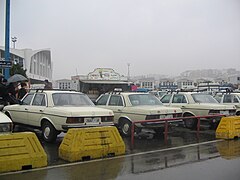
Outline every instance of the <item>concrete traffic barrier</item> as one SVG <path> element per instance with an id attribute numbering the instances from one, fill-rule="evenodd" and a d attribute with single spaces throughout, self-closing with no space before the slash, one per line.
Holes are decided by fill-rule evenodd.
<path id="1" fill-rule="evenodd" d="M 217 128 L 216 133 L 216 138 L 225 139 L 232 139 L 240 137 L 240 116 L 231 116 L 227 117 L 222 117 L 222 118 Z"/>
<path id="2" fill-rule="evenodd" d="M 23 133 L 18 133 L 0 134 L 0 172 L 5 172 L 23 170 L 42 167 L 47 166 L 47 156 L 37 137 L 35 133 L 29 132 L 21 132 Z"/>
<path id="3" fill-rule="evenodd" d="M 112 126 L 105 127 L 101 127 L 81 128 L 77 128 L 69 129 L 62 142 L 59 148 L 59 157 L 67 161 L 72 162 L 82 160 L 86 160 L 105 157 L 114 156 L 125 154 L 125 145 L 116 127 Z"/>

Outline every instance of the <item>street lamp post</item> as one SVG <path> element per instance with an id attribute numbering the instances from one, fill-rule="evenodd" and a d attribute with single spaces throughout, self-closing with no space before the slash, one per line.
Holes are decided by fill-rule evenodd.
<path id="1" fill-rule="evenodd" d="M 10 61 L 9 43 L 10 37 L 9 39 L 10 25 L 10 0 L 6 0 L 6 15 L 5 30 L 5 61 Z M 7 79 L 10 77 L 10 70 L 9 68 L 5 68 L 4 72 L 6 80 Z"/>
<path id="2" fill-rule="evenodd" d="M 127 63 L 128 69 L 128 80 L 130 80 L 130 63 Z"/>
<path id="3" fill-rule="evenodd" d="M 17 37 L 11 37 L 11 39 L 13 43 L 13 49 L 15 49 L 15 44 L 17 41 Z"/>

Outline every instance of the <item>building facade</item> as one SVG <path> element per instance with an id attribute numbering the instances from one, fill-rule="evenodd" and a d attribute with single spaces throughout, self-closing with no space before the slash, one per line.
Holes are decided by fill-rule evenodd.
<path id="1" fill-rule="evenodd" d="M 26 75 L 27 75 L 29 79 L 33 80 L 33 82 L 39 82 L 43 81 L 47 78 L 51 83 L 52 79 L 53 65 L 51 58 L 51 53 L 50 49 L 33 50 L 31 49 L 12 49 L 11 47 L 10 52 L 10 60 L 14 63 L 18 63 L 22 68 L 26 70 Z M 5 47 L 1 46 L 0 47 L 0 57 L 3 61 L 4 57 Z"/>
<path id="2" fill-rule="evenodd" d="M 71 80 L 64 79 L 55 81 L 57 82 L 56 87 L 60 89 L 70 89 L 82 92 L 86 94 L 90 97 L 91 100 L 95 100 L 99 95 L 103 93 L 112 91 L 116 88 L 120 88 L 124 91 L 126 91 L 130 90 L 130 86 L 132 83 L 128 81 L 127 77 L 121 75 L 110 68 L 97 68 L 91 72 L 86 75 L 79 75 L 73 76 L 72 75 Z"/>

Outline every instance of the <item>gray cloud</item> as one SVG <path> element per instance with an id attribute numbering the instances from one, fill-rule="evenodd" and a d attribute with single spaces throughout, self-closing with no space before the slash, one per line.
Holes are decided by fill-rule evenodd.
<path id="1" fill-rule="evenodd" d="M 54 73 L 53 75 L 55 79 L 66 78 L 76 74 L 76 69 L 79 74 L 86 74 L 95 68 L 100 67 L 107 67 L 114 68 L 117 72 L 127 75 L 127 63 L 130 63 L 131 75 L 137 75 L 154 73 L 155 74 L 168 74 L 173 75 L 189 69 L 220 68 L 235 68 L 239 70 L 240 60 L 240 0 L 149 0 L 90 0 L 86 1 L 80 0 L 71 0 L 67 1 L 61 0 L 43 0 L 39 1 L 33 0 L 27 0 L 15 1 L 11 0 L 11 36 L 18 36 L 17 48 L 31 48 L 35 49 L 46 48 L 51 48 L 54 65 Z M 5 0 L 0 0 L 0 23 L 4 24 L 4 17 L 3 8 Z M 4 44 L 4 28 L 0 25 L 0 44 Z"/>

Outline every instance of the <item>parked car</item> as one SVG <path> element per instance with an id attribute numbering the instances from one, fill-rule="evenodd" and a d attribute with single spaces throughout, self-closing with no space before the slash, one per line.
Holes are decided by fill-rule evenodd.
<path id="1" fill-rule="evenodd" d="M 70 128 L 91 127 L 107 125 L 113 125 L 113 111 L 97 107 L 93 103 L 88 97 L 88 96 L 82 93 L 73 91 L 49 90 L 38 90 L 34 92 L 32 91 L 25 95 L 21 101 L 21 104 L 5 106 L 3 110 L 7 116 L 11 118 L 14 124 L 21 124 L 25 125 L 32 126 L 42 129 L 43 139 L 48 142 L 52 142 L 56 140 L 57 136 L 60 132 L 66 132 Z"/>
<path id="2" fill-rule="evenodd" d="M 153 95 L 148 93 L 132 92 L 115 92 L 111 93 L 102 94 L 96 101 L 96 106 L 103 107 L 114 111 L 114 122 L 119 128 L 123 135 L 130 136 L 131 132 L 131 126 L 133 121 L 157 119 L 181 117 L 182 115 L 182 109 L 178 108 L 167 107 L 162 104 L 158 98 Z M 157 136 L 163 133 L 164 122 L 150 123 L 143 123 L 142 124 L 138 123 L 136 125 L 138 132 L 143 128 L 147 128 L 154 129 Z M 176 124 L 182 123 L 182 119 L 178 121 L 169 121 L 172 123 L 178 123 Z"/>
<path id="3" fill-rule="evenodd" d="M 235 105 L 236 109 L 236 115 L 239 116 L 240 116 L 240 93 L 238 92 L 239 93 L 233 92 L 229 93 L 216 93 L 214 96 L 214 97 L 218 102 L 222 104 L 226 104 Z"/>
<path id="4" fill-rule="evenodd" d="M 13 125 L 11 120 L 8 116 L 1 112 L 0 113 L 0 134 L 4 133 L 8 133 L 12 132 L 13 128 Z"/>
<path id="5" fill-rule="evenodd" d="M 183 111 L 183 117 L 196 116 L 203 116 L 220 114 L 229 115 L 235 115 L 236 111 L 236 110 L 235 106 L 231 105 L 225 105 L 221 104 L 209 94 L 193 92 L 174 92 L 170 94 L 166 94 L 160 99 L 163 104 L 173 107 L 180 107 Z M 211 118 L 210 120 L 205 118 L 201 118 L 201 120 L 206 120 L 204 121 L 203 121 L 205 125 L 209 126 L 212 128 L 216 128 L 220 120 L 220 116 L 219 118 Z M 184 122 L 186 127 L 191 129 L 195 129 L 197 126 L 197 121 L 196 117 L 191 119 L 185 119 Z"/>

